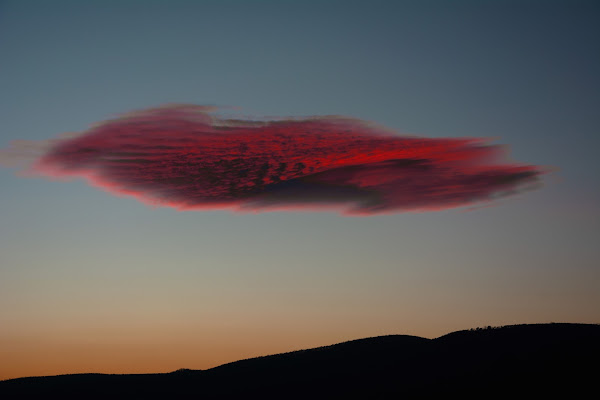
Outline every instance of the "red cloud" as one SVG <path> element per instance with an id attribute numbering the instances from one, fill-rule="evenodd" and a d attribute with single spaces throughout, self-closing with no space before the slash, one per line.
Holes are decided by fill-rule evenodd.
<path id="1" fill-rule="evenodd" d="M 484 139 L 459 138 L 441 139 L 400 136 L 356 119 L 332 117 L 262 121 L 221 119 L 211 114 L 212 109 L 199 106 L 169 106 L 138 112 L 99 124 L 76 137 L 53 141 L 46 151 L 33 164 L 33 171 L 42 175 L 58 177 L 83 177 L 91 184 L 117 194 L 131 195 L 146 203 L 183 209 L 233 208 L 244 210 L 264 210 L 287 208 L 338 208 L 348 213 L 365 214 L 413 210 L 429 210 L 466 206 L 507 194 L 539 179 L 542 170 L 534 166 L 501 162 L 502 146 L 488 145 Z"/>

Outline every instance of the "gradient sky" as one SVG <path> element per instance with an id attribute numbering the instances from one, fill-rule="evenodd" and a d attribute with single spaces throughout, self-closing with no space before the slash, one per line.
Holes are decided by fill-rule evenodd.
<path id="1" fill-rule="evenodd" d="M 85 372 L 125 373 L 170 371 L 180 368 L 204 369 L 234 360 L 384 334 L 410 334 L 433 338 L 451 331 L 479 326 L 545 322 L 600 323 L 600 192 L 598 150 L 600 143 L 600 5 L 597 1 L 122 1 L 15 1 L 0 1 L 0 149 L 17 139 L 42 140 L 82 130 L 115 114 L 173 102 L 238 107 L 230 112 L 247 117 L 342 115 L 376 122 L 400 133 L 430 137 L 491 137 L 508 146 L 515 161 L 555 168 L 540 189 L 501 199 L 493 207 L 348 218 L 332 212 L 280 212 L 238 214 L 227 211 L 185 211 L 148 207 L 131 198 L 117 197 L 77 181 L 61 182 L 16 176 L 14 169 L 0 167 L 0 378 Z"/>

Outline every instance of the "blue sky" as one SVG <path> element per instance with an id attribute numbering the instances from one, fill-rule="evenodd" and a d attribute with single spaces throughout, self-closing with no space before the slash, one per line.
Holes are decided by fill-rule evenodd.
<path id="1" fill-rule="evenodd" d="M 234 214 L 227 211 L 191 212 L 157 209 L 89 187 L 83 181 L 61 182 L 19 177 L 10 168 L 0 168 L 0 358 L 10 359 L 14 367 L 0 369 L 0 378 L 26 375 L 92 371 L 106 372 L 164 371 L 180 368 L 204 368 L 240 358 L 381 334 L 402 333 L 433 337 L 454 330 L 478 326 L 538 322 L 598 322 L 600 184 L 597 179 L 600 90 L 600 8 L 595 1 L 67 1 L 24 1 L 0 1 L 0 149 L 17 139 L 42 140 L 77 131 L 120 113 L 173 102 L 237 107 L 223 111 L 249 117 L 344 115 L 376 122 L 401 133 L 431 137 L 490 137 L 509 147 L 516 161 L 556 168 L 541 189 L 500 200 L 496 206 L 466 212 L 458 210 L 351 218 L 332 213 L 292 213 Z M 54 353 L 67 354 L 63 362 L 49 361 Z M 180 341 L 182 347 L 169 347 L 169 338 Z M 170 349 L 156 356 L 150 349 Z"/>

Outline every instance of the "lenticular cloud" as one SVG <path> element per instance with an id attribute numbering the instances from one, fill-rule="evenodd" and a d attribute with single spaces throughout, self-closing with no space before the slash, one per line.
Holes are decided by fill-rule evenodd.
<path id="1" fill-rule="evenodd" d="M 146 203 L 183 210 L 231 208 L 236 210 L 255 211 L 291 209 L 334 209 L 351 214 L 370 214 L 392 212 L 434 210 L 473 205 L 513 193 L 538 181 L 542 171 L 536 166 L 511 163 L 503 160 L 504 147 L 488 144 L 488 140 L 473 138 L 431 138 L 403 136 L 360 120 L 341 117 L 320 117 L 265 120 L 245 120 L 218 118 L 211 107 L 183 105 L 161 107 L 133 113 L 100 123 L 81 133 L 44 142 L 16 141 L 0 158 L 35 157 L 28 171 L 34 174 L 58 178 L 82 177 L 92 185 L 116 194 L 133 196 Z"/>

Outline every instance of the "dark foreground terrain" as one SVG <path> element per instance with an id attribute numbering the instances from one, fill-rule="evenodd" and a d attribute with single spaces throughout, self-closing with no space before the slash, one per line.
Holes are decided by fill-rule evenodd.
<path id="1" fill-rule="evenodd" d="M 397 335 L 361 339 L 324 347 L 239 361 L 206 370 L 180 370 L 173 373 L 128 375 L 82 374 L 23 378 L 0 381 L 0 398 L 30 398 L 48 394 L 53 398 L 188 398 L 301 398 L 305 399 L 324 398 L 407 398 L 456 395 L 479 398 L 561 396 L 580 398 L 597 392 L 600 382 L 600 325 L 582 324 L 537 324 L 459 331 L 434 339 Z"/>

